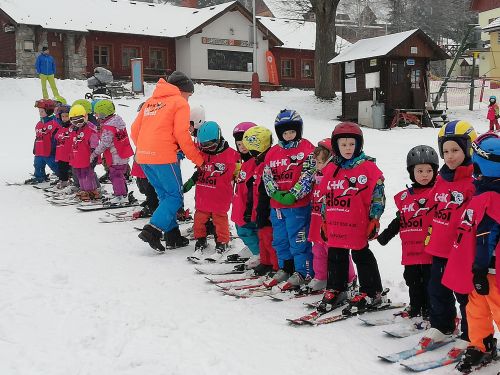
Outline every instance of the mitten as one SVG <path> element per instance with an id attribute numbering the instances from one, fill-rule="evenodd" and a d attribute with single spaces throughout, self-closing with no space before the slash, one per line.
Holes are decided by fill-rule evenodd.
<path id="1" fill-rule="evenodd" d="M 185 193 L 191 190 L 191 189 L 195 184 L 195 182 L 190 178 L 184 183 L 183 188 L 183 193 Z"/>
<path id="2" fill-rule="evenodd" d="M 367 236 L 368 240 L 372 240 L 376 238 L 377 237 L 380 225 L 378 219 L 371 219 L 368 225 L 367 232 Z"/>
<path id="3" fill-rule="evenodd" d="M 281 202 L 284 205 L 288 205 L 286 206 L 292 205 L 296 202 L 296 198 L 295 197 L 292 193 L 287 192 L 282 195 Z"/>
<path id="4" fill-rule="evenodd" d="M 489 293 L 489 283 L 487 278 L 488 270 L 489 269 L 482 269 L 474 265 L 473 270 L 473 281 L 474 287 L 476 291 L 479 295 L 488 295 Z"/>

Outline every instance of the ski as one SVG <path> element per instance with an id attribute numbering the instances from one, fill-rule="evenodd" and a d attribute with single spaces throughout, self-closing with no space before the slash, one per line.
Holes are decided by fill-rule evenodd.
<path id="1" fill-rule="evenodd" d="M 464 352 L 464 350 L 452 348 L 446 355 L 440 358 L 433 360 L 424 362 L 420 362 L 411 364 L 407 363 L 401 363 L 402 366 L 409 370 L 413 372 L 420 372 L 445 366 L 458 362 Z M 486 362 L 472 368 L 470 372 L 465 372 L 468 374 L 481 369 L 496 361 L 500 358 L 497 353 L 497 356 L 492 361 Z"/>
<path id="2" fill-rule="evenodd" d="M 409 349 L 387 355 L 383 355 L 377 356 L 381 359 L 393 363 L 399 362 L 421 354 L 434 350 L 450 343 L 454 341 L 454 338 L 450 337 L 442 341 L 437 342 L 429 343 L 430 339 L 424 336 L 417 345 Z"/>
<path id="3" fill-rule="evenodd" d="M 371 317 L 363 316 L 358 317 L 359 320 L 365 324 L 371 326 L 379 326 L 395 324 L 402 322 L 406 322 L 410 320 L 408 320 L 408 314 L 403 311 L 395 313 L 390 317 L 379 318 L 375 317 L 375 318 Z"/>
<path id="4" fill-rule="evenodd" d="M 242 277 L 238 274 L 237 274 L 232 277 L 229 275 L 213 275 L 205 276 L 205 280 L 206 279 L 212 283 L 217 284 L 222 284 L 235 282 L 253 280 L 258 279 L 262 276 L 254 276 Z"/>
<path id="5" fill-rule="evenodd" d="M 354 316 L 386 310 L 400 308 L 406 305 L 403 303 L 393 303 L 389 302 L 380 306 L 375 309 L 363 309 L 353 312 L 347 314 L 343 313 L 333 316 L 325 318 L 317 319 L 305 322 L 315 326 L 329 324 L 340 321 L 348 319 Z"/>
<path id="6" fill-rule="evenodd" d="M 224 291 L 235 291 L 246 290 L 250 289 L 259 288 L 263 286 L 262 282 L 259 281 L 259 280 L 255 280 L 257 281 L 253 283 L 247 283 L 223 284 L 215 284 L 215 287 L 216 286 Z"/>
<path id="7" fill-rule="evenodd" d="M 245 270 L 236 269 L 234 265 L 228 264 L 203 264 L 195 266 L 195 270 L 199 273 L 209 275 L 219 275 L 238 274 L 242 274 L 248 271 Z"/>
<path id="8" fill-rule="evenodd" d="M 275 295 L 271 295 L 270 298 L 274 301 L 280 302 L 289 300 L 294 299 L 307 297 L 319 295 L 321 295 L 325 292 L 323 290 L 311 291 L 309 292 L 300 290 L 298 291 L 291 291 L 289 290 Z"/>
<path id="9" fill-rule="evenodd" d="M 403 338 L 411 336 L 421 332 L 430 328 L 430 323 L 427 321 L 422 321 L 418 322 L 411 322 L 410 324 L 406 323 L 407 324 L 402 324 L 398 327 L 397 325 L 394 329 L 389 329 L 382 331 L 392 337 L 399 338 Z"/>
<path id="10" fill-rule="evenodd" d="M 85 212 L 89 212 L 105 210 L 117 209 L 127 207 L 133 207 L 138 206 L 141 204 L 138 202 L 137 202 L 130 204 L 131 203 L 124 204 L 114 205 L 103 203 L 94 204 L 88 205 L 80 205 L 76 207 L 79 211 Z"/>

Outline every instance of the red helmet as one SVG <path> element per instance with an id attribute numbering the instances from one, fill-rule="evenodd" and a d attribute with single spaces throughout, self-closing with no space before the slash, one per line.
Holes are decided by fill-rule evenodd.
<path id="1" fill-rule="evenodd" d="M 353 122 L 342 122 L 337 124 L 335 128 L 332 133 L 331 140 L 333 151 L 336 155 L 340 155 L 340 153 L 337 140 L 341 138 L 354 138 L 356 141 L 356 146 L 355 150 L 354 157 L 358 156 L 362 152 L 364 142 L 363 135 L 362 131 L 359 125 Z"/>
<path id="2" fill-rule="evenodd" d="M 330 138 L 326 138 L 318 142 L 318 146 L 323 147 L 330 151 L 330 152 L 334 151 L 332 149 L 332 142 Z"/>
<path id="3" fill-rule="evenodd" d="M 37 100 L 35 103 L 35 107 L 37 108 L 41 108 L 47 110 L 54 110 L 56 106 L 57 103 L 53 100 L 49 99 L 40 99 L 42 100 Z"/>

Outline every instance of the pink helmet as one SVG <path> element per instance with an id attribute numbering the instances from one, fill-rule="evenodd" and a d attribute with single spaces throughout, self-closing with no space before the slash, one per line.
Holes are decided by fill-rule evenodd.
<path id="1" fill-rule="evenodd" d="M 238 124 L 237 124 L 235 128 L 233 130 L 233 136 L 238 139 L 236 140 L 241 140 L 245 131 L 253 127 L 257 126 L 255 123 L 251 122 L 242 122 Z"/>

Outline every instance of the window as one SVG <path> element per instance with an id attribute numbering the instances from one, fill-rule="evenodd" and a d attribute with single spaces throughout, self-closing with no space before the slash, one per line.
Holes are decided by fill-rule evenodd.
<path id="1" fill-rule="evenodd" d="M 251 71 L 249 69 L 253 61 L 253 53 L 249 52 L 230 51 L 224 50 L 220 50 L 208 49 L 208 69 L 211 70 L 239 71 L 244 72 Z"/>
<path id="2" fill-rule="evenodd" d="M 149 65 L 150 69 L 159 70 L 165 69 L 166 64 L 165 63 L 165 57 L 166 53 L 165 49 L 157 48 L 150 48 L 149 55 Z"/>
<path id="3" fill-rule="evenodd" d="M 110 46 L 106 46 L 98 45 L 94 47 L 94 65 L 97 66 L 105 66 L 109 67 L 111 65 L 110 62 L 110 50 L 111 50 Z"/>
<path id="4" fill-rule="evenodd" d="M 295 71 L 294 62 L 296 62 L 292 59 L 283 59 L 281 65 L 282 78 L 294 78 L 295 76 Z"/>
<path id="5" fill-rule="evenodd" d="M 302 60 L 302 78 L 306 78 L 310 79 L 314 78 L 314 61 L 312 60 Z"/>
<path id="6" fill-rule="evenodd" d="M 139 51 L 139 47 L 122 47 L 122 67 L 125 68 L 129 68 L 130 66 L 130 59 L 140 57 Z"/>
<path id="7" fill-rule="evenodd" d="M 414 89 L 419 89 L 420 87 L 420 70 L 418 69 L 412 69 L 411 72 L 411 88 Z"/>
<path id="8" fill-rule="evenodd" d="M 26 51 L 30 52 L 34 51 L 34 41 L 30 40 L 24 40 L 24 51 Z"/>

